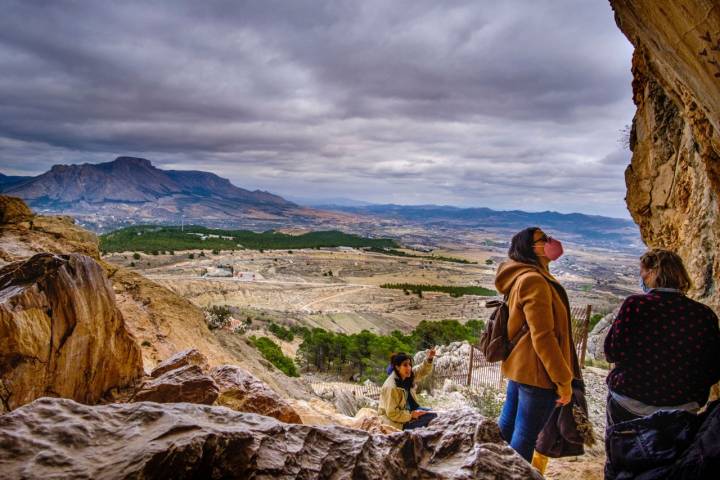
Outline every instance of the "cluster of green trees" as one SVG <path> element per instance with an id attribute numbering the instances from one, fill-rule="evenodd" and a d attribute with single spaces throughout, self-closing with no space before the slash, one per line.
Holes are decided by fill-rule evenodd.
<path id="1" fill-rule="evenodd" d="M 399 283 L 400 284 L 382 284 L 380 288 L 397 289 L 404 290 L 406 293 L 411 292 L 416 294 L 422 298 L 422 292 L 429 291 L 447 293 L 454 297 L 460 297 L 464 295 L 495 296 L 497 293 L 493 290 L 478 286 L 452 286 L 430 285 Z"/>
<path id="2" fill-rule="evenodd" d="M 398 245 L 394 240 L 386 238 L 373 239 L 336 231 L 327 231 L 311 232 L 301 235 L 290 235 L 272 231 L 260 233 L 244 230 L 232 230 L 212 229 L 200 226 L 186 226 L 182 231 L 180 227 L 168 226 L 133 226 L 111 232 L 100 236 L 100 248 L 103 253 L 111 252 L 138 251 L 149 253 L 164 251 L 207 249 L 219 252 L 221 250 L 235 250 L 243 248 L 264 251 L 264 249 L 280 249 L 334 247 L 344 246 L 360 248 L 364 247 L 385 248 L 397 247 Z M 218 238 L 202 238 L 197 234 L 218 236 Z"/>
<path id="3" fill-rule="evenodd" d="M 288 376 L 295 377 L 299 376 L 294 360 L 284 355 L 280 347 L 268 337 L 260 337 L 258 338 L 253 336 L 249 339 L 262 355 L 263 357 Z"/>
<path id="4" fill-rule="evenodd" d="M 286 341 L 290 342 L 294 340 L 294 333 L 287 328 L 277 324 L 273 322 L 271 322 L 268 328 L 269 331 L 278 338 Z"/>
<path id="5" fill-rule="evenodd" d="M 419 255 L 407 253 L 396 249 L 384 248 L 371 247 L 366 250 L 373 252 L 394 256 L 425 259 L 430 261 L 434 260 L 465 264 L 476 264 L 478 263 L 459 258 L 436 255 Z"/>
<path id="6" fill-rule="evenodd" d="M 412 354 L 436 345 L 442 345 L 457 341 L 477 342 L 485 323 L 481 320 L 471 320 L 463 324 L 454 319 L 440 321 L 422 321 L 408 336 L 397 330 L 388 335 L 380 335 L 364 330 L 359 333 L 350 335 L 331 332 L 320 328 L 310 329 L 303 327 L 293 327 L 294 331 L 303 337 L 303 341 L 298 350 L 297 359 L 298 363 L 308 370 L 339 373 L 348 378 L 358 375 L 362 379 L 370 379 L 376 382 L 383 382 L 387 375 L 386 370 L 390 357 L 394 353 L 402 351 Z"/>

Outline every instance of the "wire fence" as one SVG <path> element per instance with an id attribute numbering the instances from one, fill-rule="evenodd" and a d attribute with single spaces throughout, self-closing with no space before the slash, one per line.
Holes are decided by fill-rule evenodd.
<path id="1" fill-rule="evenodd" d="M 458 385 L 476 388 L 483 387 L 489 387 L 504 389 L 505 379 L 502 374 L 499 362 L 495 363 L 488 362 L 479 348 L 471 344 L 467 351 L 465 361 L 434 368 L 433 372 L 425 382 L 421 382 L 421 386 L 431 391 L 442 387 L 447 379 Z M 592 311 L 592 305 L 584 305 L 571 307 L 572 334 L 581 367 L 584 365 L 585 354 L 590 320 Z"/>
<path id="2" fill-rule="evenodd" d="M 447 380 L 459 385 L 477 389 L 487 387 L 504 390 L 505 386 L 505 379 L 502 374 L 499 362 L 494 363 L 488 362 L 480 349 L 474 345 L 468 345 L 469 348 L 463 349 L 462 357 L 453 362 L 437 363 L 428 377 L 419 383 L 419 389 L 433 391 L 442 388 Z M 592 310 L 592 305 L 571 306 L 572 335 L 580 363 L 583 367 Z M 333 382 L 312 382 L 311 386 L 314 392 L 319 395 L 335 390 L 351 391 L 355 396 L 363 396 L 377 400 L 380 395 L 380 385 L 367 381 L 363 383 Z"/>

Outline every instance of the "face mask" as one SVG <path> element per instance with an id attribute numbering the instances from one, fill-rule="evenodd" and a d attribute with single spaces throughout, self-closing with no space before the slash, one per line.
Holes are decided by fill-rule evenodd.
<path id="1" fill-rule="evenodd" d="M 553 238 L 549 238 L 547 242 L 545 242 L 544 249 L 545 256 L 551 261 L 555 261 L 563 255 L 563 248 L 561 242 Z"/>
<path id="2" fill-rule="evenodd" d="M 640 286 L 644 293 L 648 293 L 651 289 L 645 284 L 644 280 L 641 275 L 640 277 L 639 286 Z"/>

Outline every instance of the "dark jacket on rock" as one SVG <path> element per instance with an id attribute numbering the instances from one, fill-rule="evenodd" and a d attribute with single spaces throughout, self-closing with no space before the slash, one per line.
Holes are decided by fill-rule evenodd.
<path id="1" fill-rule="evenodd" d="M 717 479 L 720 471 L 720 401 L 711 402 L 703 414 L 696 415 L 681 410 L 661 411 L 649 416 L 614 424 L 608 428 L 606 443 L 608 458 L 605 474 L 605 480 L 657 480 L 662 479 L 685 480 L 703 480 Z"/>

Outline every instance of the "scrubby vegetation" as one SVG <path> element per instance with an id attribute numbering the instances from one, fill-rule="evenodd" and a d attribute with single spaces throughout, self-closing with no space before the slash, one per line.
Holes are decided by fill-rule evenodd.
<path id="1" fill-rule="evenodd" d="M 435 255 L 419 255 L 407 253 L 399 250 L 386 248 L 369 247 L 367 250 L 372 252 L 395 256 L 424 259 L 429 260 L 433 260 L 457 263 L 466 264 L 476 264 L 478 263 L 459 258 Z"/>
<path id="2" fill-rule="evenodd" d="M 460 297 L 464 295 L 495 296 L 496 292 L 493 290 L 477 286 L 448 286 L 434 285 L 408 284 L 403 283 L 399 284 L 382 284 L 380 288 L 399 289 L 417 294 L 418 296 L 422 297 L 422 292 L 430 292 L 428 291 L 447 293 L 454 297 Z"/>
<path id="3" fill-rule="evenodd" d="M 231 313 L 230 309 L 226 306 L 215 305 L 205 310 L 205 314 L 208 327 L 212 330 L 222 328 L 228 324 L 230 320 Z"/>
<path id="4" fill-rule="evenodd" d="M 422 321 L 408 336 L 397 330 L 388 335 L 380 335 L 364 330 L 359 333 L 350 335 L 331 332 L 320 328 L 310 329 L 303 327 L 295 327 L 295 333 L 303 337 L 303 341 L 299 348 L 297 360 L 305 369 L 325 372 L 333 372 L 349 377 L 358 374 L 361 378 L 381 382 L 386 376 L 386 369 L 391 353 L 403 351 L 412 353 L 432 347 L 458 341 L 476 342 L 484 327 L 484 322 L 480 320 L 470 320 L 465 325 L 455 320 L 443 320 L 441 321 Z"/>
<path id="5" fill-rule="evenodd" d="M 468 399 L 472 406 L 474 407 L 484 416 L 491 419 L 498 419 L 502 410 L 503 404 L 503 392 L 496 388 L 489 386 L 484 386 L 479 390 L 468 388 L 463 391 L 464 396 Z"/>
<path id="6" fill-rule="evenodd" d="M 284 355 L 280 347 L 269 338 L 267 337 L 260 337 L 258 338 L 253 336 L 249 338 L 253 344 L 259 351 L 263 357 L 288 376 L 294 377 L 298 377 L 299 375 L 295 364 L 291 358 Z"/>
<path id="7" fill-rule="evenodd" d="M 172 251 L 179 250 L 208 249 L 218 253 L 222 250 L 253 249 L 263 251 L 267 249 L 291 249 L 347 246 L 361 248 L 361 247 L 390 248 L 399 246 L 394 240 L 385 238 L 373 239 L 336 231 L 327 231 L 311 232 L 301 235 L 291 235 L 270 231 L 260 233 L 244 230 L 230 230 L 212 229 L 200 226 L 186 226 L 182 231 L 180 227 L 168 226 L 133 226 L 111 232 L 100 236 L 100 249 L 105 252 L 139 251 L 149 253 L 168 250 Z"/>

